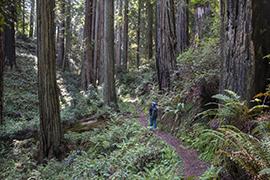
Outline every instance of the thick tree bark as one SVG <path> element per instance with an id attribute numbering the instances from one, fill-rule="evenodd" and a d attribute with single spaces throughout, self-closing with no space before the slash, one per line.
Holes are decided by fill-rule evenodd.
<path id="1" fill-rule="evenodd" d="M 3 25 L 0 24 L 0 123 L 1 125 L 4 121 L 3 116 L 3 87 L 4 85 L 3 80 L 4 58 L 4 34 L 2 29 Z M 0 14 L 0 19 L 2 19 L 1 16 Z"/>
<path id="2" fill-rule="evenodd" d="M 170 89 L 170 70 L 175 68 L 176 64 L 176 58 L 175 51 L 176 45 L 175 38 L 176 40 L 175 33 L 174 4 L 173 0 L 158 0 L 157 3 L 157 22 L 156 45 L 156 62 L 159 85 L 160 90 Z"/>
<path id="3" fill-rule="evenodd" d="M 43 159 L 45 158 L 60 157 L 61 153 L 61 146 L 63 137 L 60 118 L 59 95 L 58 95 L 56 79 L 55 51 L 55 27 L 54 20 L 55 16 L 54 12 L 55 6 L 55 0 L 38 0 L 37 3 L 38 27 L 38 46 L 37 50 L 38 60 L 38 84 L 39 100 L 40 122 L 40 158 Z"/>
<path id="4" fill-rule="evenodd" d="M 128 69 L 128 47 L 129 41 L 128 32 L 129 24 L 128 26 L 129 20 L 128 16 L 129 6 L 129 1 L 127 0 L 125 0 L 124 7 L 124 19 L 123 36 L 123 70 L 126 72 Z"/>
<path id="5" fill-rule="evenodd" d="M 30 16 L 29 31 L 29 37 L 32 38 L 33 38 L 34 26 L 35 12 L 36 0 L 31 0 L 31 9 Z"/>
<path id="6" fill-rule="evenodd" d="M 6 4 L 5 20 L 4 33 L 4 44 L 5 60 L 5 64 L 7 64 L 9 65 L 11 69 L 15 66 L 16 68 L 16 57 L 15 38 L 15 28 L 16 10 L 16 5 L 15 1 L 12 0 L 11 2 L 7 3 Z"/>
<path id="7" fill-rule="evenodd" d="M 151 0 L 147 0 L 147 46 L 146 44 L 147 52 L 147 57 L 149 60 L 153 58 L 153 26 L 154 20 L 153 3 L 152 4 Z"/>
<path id="8" fill-rule="evenodd" d="M 64 61 L 65 51 L 65 24 L 66 26 L 65 19 L 65 0 L 60 0 L 60 6 L 59 25 L 59 36 L 57 52 L 57 63 L 58 67 L 62 67 L 63 61 Z"/>
<path id="9" fill-rule="evenodd" d="M 267 80 L 270 76 L 269 61 L 263 58 L 266 55 L 270 54 L 270 15 L 269 11 L 270 7 L 270 2 L 265 0 L 260 1 L 252 0 L 221 0 L 222 30 L 222 41 L 221 46 L 223 62 L 222 67 L 221 90 L 228 89 L 232 90 L 239 94 L 244 99 L 249 101 L 257 93 L 265 90 Z"/>
<path id="10" fill-rule="evenodd" d="M 115 86 L 115 74 L 114 70 L 115 66 L 114 55 L 114 2 L 112 1 L 105 0 L 104 3 L 104 85 L 103 92 L 104 100 L 105 104 L 112 107 L 116 107 L 117 105 L 116 93 Z"/>
<path id="11" fill-rule="evenodd" d="M 136 65 L 138 69 L 140 65 L 140 49 L 141 43 L 140 45 L 141 35 L 141 13 L 142 7 L 143 3 L 142 5 L 142 0 L 138 0 L 139 5 L 138 10 L 137 28 L 137 44 L 136 59 Z"/>
<path id="12" fill-rule="evenodd" d="M 188 48 L 189 44 L 189 18 L 188 13 L 189 15 L 188 9 L 188 5 L 189 1 L 187 0 L 179 0 L 177 1 L 176 14 L 176 27 L 177 45 L 177 53 L 181 53 Z"/>

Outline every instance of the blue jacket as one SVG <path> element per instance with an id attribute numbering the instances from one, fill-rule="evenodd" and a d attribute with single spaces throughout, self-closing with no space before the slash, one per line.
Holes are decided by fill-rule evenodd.
<path id="1" fill-rule="evenodd" d="M 152 105 L 149 110 L 149 114 L 151 119 L 157 119 L 158 115 L 158 108 L 157 107 Z"/>

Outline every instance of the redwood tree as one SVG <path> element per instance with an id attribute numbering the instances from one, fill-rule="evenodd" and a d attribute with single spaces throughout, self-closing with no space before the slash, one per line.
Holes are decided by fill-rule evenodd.
<path id="1" fill-rule="evenodd" d="M 118 13 L 117 14 L 118 17 L 122 17 L 121 18 L 120 22 L 117 22 L 116 27 L 116 32 L 115 30 L 116 37 L 115 42 L 116 40 L 115 55 L 116 67 L 117 71 L 119 71 L 121 67 L 122 61 L 122 48 L 123 40 L 122 42 L 123 28 L 123 23 L 122 19 L 123 13 L 123 0 L 117 0 L 116 3 L 115 9 Z"/>
<path id="2" fill-rule="evenodd" d="M 29 30 L 29 37 L 32 38 L 34 34 L 34 26 L 35 12 L 36 0 L 31 0 L 31 10 L 30 15 Z"/>
<path id="3" fill-rule="evenodd" d="M 262 58 L 270 53 L 270 15 L 269 11 L 270 7 L 270 2 L 263 0 L 258 1 L 256 0 L 222 0 L 221 5 L 222 25 L 221 30 L 222 42 L 221 46 L 223 61 L 222 67 L 221 90 L 228 89 L 235 91 L 245 99 L 249 100 L 257 93 L 265 90 L 268 79 L 270 76 L 269 60 Z"/>
<path id="4" fill-rule="evenodd" d="M 128 34 L 129 24 L 128 26 L 129 20 L 128 16 L 129 6 L 129 0 L 125 0 L 124 3 L 124 20 L 123 37 L 123 70 L 126 71 L 128 70 L 128 47 L 129 39 Z"/>
<path id="5" fill-rule="evenodd" d="M 136 60 L 136 65 L 138 69 L 140 65 L 140 54 L 141 38 L 141 18 L 142 4 L 143 6 L 142 2 L 143 4 L 142 0 L 138 0 L 138 11 L 137 26 L 137 45 Z"/>
<path id="6" fill-rule="evenodd" d="M 94 12 L 93 14 L 93 0 L 86 0 L 85 3 L 85 17 L 84 32 L 84 36 L 85 48 L 83 66 L 82 76 L 83 83 L 82 81 L 83 87 L 86 90 L 90 84 L 94 85 L 95 87 L 96 83 L 96 80 L 94 74 L 94 57 L 93 52 L 94 54 L 93 39 L 92 34 L 94 30 L 92 26 L 93 26 L 94 22 L 93 21 Z"/>
<path id="7" fill-rule="evenodd" d="M 59 157 L 61 153 L 62 132 L 61 125 L 60 116 L 59 97 L 57 89 L 56 76 L 56 67 L 55 62 L 56 58 L 55 51 L 55 25 L 54 20 L 55 16 L 54 12 L 55 6 L 55 0 L 37 0 L 37 11 L 38 25 L 37 23 L 38 31 L 37 33 L 38 37 L 38 45 L 37 49 L 38 63 L 38 88 L 39 100 L 40 122 L 40 159 L 46 158 Z"/>
<path id="8" fill-rule="evenodd" d="M 209 20 L 211 13 L 211 8 L 210 3 L 206 1 L 207 2 L 202 1 L 202 2 L 196 4 L 195 7 L 194 12 L 195 10 L 194 19 L 195 17 L 194 28 L 194 32 L 195 38 L 197 38 L 200 40 L 202 40 L 207 33 L 209 30 L 210 32 L 209 25 Z"/>
<path id="9" fill-rule="evenodd" d="M 189 0 L 178 0 L 176 6 L 176 28 L 177 46 L 177 51 L 178 53 L 182 53 L 184 50 L 188 48 L 189 42 L 189 18 L 188 13 L 189 15 L 188 6 Z"/>
<path id="10" fill-rule="evenodd" d="M 114 50 L 114 2 L 111 0 L 105 0 L 104 3 L 104 87 L 103 89 L 104 101 L 106 105 L 115 107 L 117 106 L 117 102 L 115 86 L 115 71 Z"/>
<path id="11" fill-rule="evenodd" d="M 16 1 L 14 0 L 10 0 L 9 2 L 5 1 L 5 9 L 6 11 L 4 13 L 5 18 L 4 33 L 4 48 L 6 63 L 10 66 L 11 70 L 15 65 L 16 68 L 16 57 L 15 38 L 15 29 L 16 11 Z"/>
<path id="12" fill-rule="evenodd" d="M 3 27 L 3 24 L 0 24 L 0 124 L 2 124 L 4 120 L 3 119 L 3 74 L 4 58 L 4 35 L 2 27 Z M 0 20 L 3 20 L 3 16 L 2 18 L 0 13 Z"/>
<path id="13" fill-rule="evenodd" d="M 159 86 L 160 90 L 169 89 L 170 89 L 170 70 L 175 68 L 176 64 L 176 57 L 175 53 L 176 43 L 175 26 L 174 5 L 174 1 L 172 0 L 158 0 L 157 3 L 157 22 L 156 45 L 156 61 L 158 76 Z"/>
<path id="14" fill-rule="evenodd" d="M 94 66 L 95 76 L 98 81 L 99 85 L 100 84 L 103 82 L 104 78 L 104 74 L 102 70 L 103 68 L 104 56 L 104 40 L 103 42 L 104 36 L 104 0 L 100 0 L 96 1 L 96 8 L 95 14 L 96 12 L 95 21 L 94 42 Z"/>
<path id="15" fill-rule="evenodd" d="M 65 11 L 66 7 L 65 0 L 60 0 L 59 3 L 60 7 L 59 22 L 59 32 L 58 30 L 59 35 L 57 51 L 57 65 L 60 67 L 62 67 L 64 59 L 65 53 L 65 24 L 66 26 L 65 19 Z"/>
<path id="16" fill-rule="evenodd" d="M 65 46 L 65 53 L 63 61 L 62 68 L 63 71 L 68 70 L 70 65 L 69 65 L 72 44 L 71 45 L 72 35 L 71 18 L 72 14 L 71 10 L 72 6 L 72 4 L 71 0 L 67 0 L 66 10 L 65 14 L 66 18 L 66 27 L 65 25 L 66 30 L 65 37 L 66 41 Z"/>
<path id="17" fill-rule="evenodd" d="M 152 0 L 147 0 L 146 7 L 147 5 L 147 45 L 146 43 L 147 57 L 148 59 L 152 59 L 153 55 L 153 32 L 154 28 L 153 30 L 154 18 L 154 9 Z"/>

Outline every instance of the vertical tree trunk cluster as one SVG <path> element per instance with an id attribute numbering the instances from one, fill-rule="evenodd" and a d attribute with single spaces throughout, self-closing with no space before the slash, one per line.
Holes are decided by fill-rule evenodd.
<path id="1" fill-rule="evenodd" d="M 222 19 L 221 34 L 222 38 L 221 48 L 222 46 L 221 52 L 223 60 L 222 69 L 221 90 L 228 89 L 235 91 L 245 99 L 250 101 L 254 95 L 260 91 L 264 91 L 267 83 L 267 79 L 270 77 L 269 60 L 262 58 L 270 53 L 270 15 L 269 11 L 270 7 L 270 2 L 265 0 L 260 1 L 252 0 L 221 0 L 221 13 Z"/>
<path id="2" fill-rule="evenodd" d="M 4 2 L 5 10 L 6 10 L 4 14 L 5 18 L 4 33 L 4 44 L 5 60 L 5 64 L 9 65 L 11 69 L 15 66 L 16 68 L 16 60 L 15 41 L 15 28 L 16 10 L 16 1 L 14 0 L 12 0 L 8 2 L 6 1 Z"/>
<path id="3" fill-rule="evenodd" d="M 34 32 L 34 26 L 35 16 L 35 12 L 36 0 L 31 0 L 31 9 L 30 16 L 29 31 L 29 37 L 32 38 L 33 38 Z"/>
<path id="4" fill-rule="evenodd" d="M 136 67 L 139 68 L 140 64 L 140 55 L 141 39 L 141 13 L 143 4 L 142 0 L 138 0 L 138 11 L 137 26 L 137 44 L 136 59 Z"/>
<path id="5" fill-rule="evenodd" d="M 104 80 L 104 74 L 102 70 L 104 66 L 104 0 L 99 0 L 98 2 L 98 6 L 96 11 L 97 17 L 96 15 L 95 38 L 95 46 L 94 61 L 96 65 L 95 68 L 96 79 L 98 80 L 99 84 L 102 84 Z"/>
<path id="6" fill-rule="evenodd" d="M 57 64 L 59 68 L 61 68 L 62 71 L 69 70 L 69 64 L 71 49 L 71 42 L 72 34 L 71 25 L 71 21 L 72 11 L 71 13 L 72 4 L 71 0 L 62 0 L 60 1 L 59 2 L 60 9 L 59 18 L 59 24 L 57 27 Z"/>
<path id="7" fill-rule="evenodd" d="M 120 20 L 121 21 L 116 22 L 117 24 L 116 23 L 115 40 L 115 45 L 116 43 L 115 50 L 115 54 L 116 66 L 116 70 L 119 71 L 121 70 L 122 58 L 122 54 L 123 36 L 123 0 L 117 0 L 116 2 L 115 11 L 117 15 Z"/>
<path id="8" fill-rule="evenodd" d="M 128 51 L 129 39 L 128 35 L 129 25 L 129 20 L 128 15 L 129 9 L 128 5 L 129 7 L 129 0 L 125 0 L 124 7 L 124 19 L 123 36 L 123 58 L 122 63 L 123 71 L 127 71 L 128 69 Z"/>
<path id="9" fill-rule="evenodd" d="M 181 53 L 187 49 L 189 45 L 189 15 L 188 6 L 189 0 L 178 0 L 176 6 L 176 28 L 177 46 L 177 53 Z"/>
<path id="10" fill-rule="evenodd" d="M 174 69 L 176 65 L 176 41 L 175 22 L 174 5 L 174 1 L 172 0 L 158 0 L 157 3 L 157 22 L 156 45 L 156 63 L 157 67 L 158 75 L 159 86 L 160 90 L 170 89 L 170 70 Z"/>
<path id="11" fill-rule="evenodd" d="M 0 125 L 2 124 L 4 120 L 3 117 L 3 86 L 4 86 L 3 82 L 3 78 L 4 62 L 4 34 L 2 29 L 3 25 L 4 24 L 0 24 Z M 0 20 L 3 20 L 3 16 L 2 18 L 0 13 Z"/>
<path id="12" fill-rule="evenodd" d="M 103 90 L 104 100 L 105 104 L 109 106 L 115 107 L 117 103 L 116 93 L 115 89 L 114 66 L 115 63 L 114 58 L 114 2 L 112 1 L 105 0 L 104 7 L 104 36 L 104 86 Z"/>
<path id="13" fill-rule="evenodd" d="M 95 73 L 94 68 L 94 55 L 93 57 L 94 49 L 94 39 L 93 35 L 94 30 L 93 26 L 95 21 L 95 16 L 94 1 L 92 0 L 86 0 L 85 7 L 85 16 L 84 35 L 85 50 L 84 55 L 84 60 L 83 69 L 84 67 L 83 74 L 81 75 L 85 76 L 83 78 L 84 82 L 83 83 L 83 88 L 86 90 L 91 83 L 94 86 L 96 86 L 96 79 L 94 73 Z"/>
<path id="14" fill-rule="evenodd" d="M 59 35 L 57 53 L 57 63 L 58 67 L 61 67 L 63 63 L 65 54 L 65 22 L 65 15 L 66 9 L 65 11 L 66 5 L 65 0 L 60 0 L 59 2 L 60 6 L 59 23 L 59 29 L 58 31 Z"/>
<path id="15" fill-rule="evenodd" d="M 83 61 L 81 73 L 82 75 L 82 86 L 84 90 L 87 90 L 90 85 L 96 86 L 97 83 L 100 84 L 103 82 L 104 78 L 103 68 L 104 50 L 104 0 L 86 0 L 85 18 L 84 33 L 85 39 L 84 37 L 85 45 L 85 53 Z"/>
<path id="16" fill-rule="evenodd" d="M 211 13 L 211 9 L 209 1 L 208 3 L 201 4 L 197 4 L 195 7 L 195 12 L 194 16 L 195 20 L 194 29 L 195 40 L 198 39 L 203 39 L 203 35 L 205 34 L 208 29 L 207 25 L 208 25 L 207 21 L 207 17 L 209 17 Z"/>
<path id="17" fill-rule="evenodd" d="M 116 107 L 117 105 L 115 85 L 115 59 L 114 36 L 114 1 L 100 0 L 86 0 L 85 13 L 84 39 L 85 43 L 85 54 L 82 66 L 82 86 L 86 91 L 90 85 L 96 86 L 96 83 L 100 84 L 104 82 L 103 89 L 103 98 L 106 105 Z"/>
<path id="18" fill-rule="evenodd" d="M 69 62 L 70 58 L 72 45 L 71 43 L 72 37 L 71 21 L 72 11 L 71 13 L 72 4 L 71 0 L 67 0 L 66 3 L 67 3 L 66 8 L 65 18 L 66 24 L 66 31 L 65 38 L 66 36 L 65 49 L 65 53 L 63 61 L 62 68 L 63 71 L 68 70 L 69 70 L 70 66 Z"/>
<path id="19" fill-rule="evenodd" d="M 39 96 L 40 126 L 40 159 L 58 157 L 61 155 L 61 144 L 63 135 L 62 133 L 60 117 L 59 97 L 58 95 L 56 79 L 56 66 L 55 62 L 56 58 L 55 41 L 55 22 L 54 24 L 55 16 L 54 12 L 55 8 L 55 0 L 37 0 L 37 8 L 38 30 L 38 45 L 37 49 L 38 63 L 38 92 Z"/>
<path id="20" fill-rule="evenodd" d="M 25 25 L 26 27 L 25 22 L 25 16 L 26 10 L 24 9 L 26 9 L 25 5 L 26 7 L 25 0 L 21 0 L 22 12 L 22 34 L 24 37 L 25 33 Z"/>
<path id="21" fill-rule="evenodd" d="M 153 57 L 153 32 L 154 16 L 154 9 L 153 4 L 151 0 L 147 0 L 147 5 L 146 3 L 147 9 L 147 46 L 146 44 L 147 56 L 148 60 L 152 59 Z"/>

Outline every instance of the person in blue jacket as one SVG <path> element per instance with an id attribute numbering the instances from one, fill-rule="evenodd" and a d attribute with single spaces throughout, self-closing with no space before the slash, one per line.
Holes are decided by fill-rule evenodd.
<path id="1" fill-rule="evenodd" d="M 152 102 L 151 106 L 149 110 L 150 122 L 150 130 L 155 130 L 157 128 L 157 124 L 158 110 L 157 104 L 156 102 Z"/>

